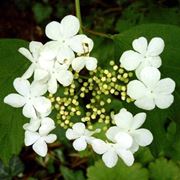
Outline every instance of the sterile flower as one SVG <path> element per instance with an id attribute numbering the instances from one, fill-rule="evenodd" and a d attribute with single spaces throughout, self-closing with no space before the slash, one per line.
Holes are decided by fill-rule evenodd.
<path id="1" fill-rule="evenodd" d="M 127 166 L 131 166 L 132 165 L 134 161 L 134 157 L 132 152 L 128 149 L 131 147 L 132 143 L 132 138 L 127 133 L 121 132 L 113 139 L 114 143 L 105 142 L 102 140 L 98 139 L 94 139 L 91 144 L 93 149 L 96 153 L 101 155 L 102 153 L 102 159 L 107 167 L 111 168 L 115 166 L 118 160 L 118 156 L 122 159 Z M 108 138 L 109 140 L 109 137 Z"/>
<path id="2" fill-rule="evenodd" d="M 31 85 L 28 80 L 23 79 L 19 78 L 16 78 L 13 83 L 13 85 L 15 89 L 19 94 L 15 93 L 10 94 L 4 98 L 4 101 L 5 103 L 17 108 L 22 107 L 23 107 L 23 115 L 29 118 L 36 118 L 38 113 L 45 113 L 49 112 L 51 108 L 51 104 L 50 100 L 42 96 L 43 95 L 47 92 L 47 85 L 36 82 L 33 82 Z"/>
<path id="3" fill-rule="evenodd" d="M 71 54 L 75 52 L 80 54 L 83 53 L 87 53 L 92 50 L 93 45 L 93 41 L 85 35 L 75 35 L 79 32 L 80 25 L 79 21 L 77 17 L 71 15 L 67 15 L 62 19 L 60 23 L 55 21 L 54 21 L 50 23 L 46 26 L 45 32 L 48 38 L 52 39 L 53 40 L 47 43 L 46 43 L 41 54 L 41 58 L 46 59 L 53 59 L 57 56 L 59 51 L 62 49 L 66 48 L 68 53 Z"/>
<path id="4" fill-rule="evenodd" d="M 172 104 L 174 100 L 174 96 L 171 93 L 174 91 L 175 87 L 175 83 L 172 79 L 168 78 L 165 78 L 160 80 L 160 74 L 159 70 L 153 67 L 146 67 L 141 71 L 139 80 L 134 80 L 129 82 L 127 86 L 127 93 L 131 98 L 135 100 L 134 104 L 138 107 L 147 110 L 151 110 L 155 108 L 155 105 L 161 109 L 163 109 L 167 108 Z"/>
<path id="5" fill-rule="evenodd" d="M 34 151 L 39 155 L 43 157 L 46 156 L 48 150 L 47 145 L 47 143 L 54 143 L 52 142 L 56 141 L 57 137 L 55 134 L 49 134 L 55 127 L 54 121 L 53 120 L 49 118 L 46 118 L 41 121 L 41 125 L 39 129 L 39 132 L 36 132 L 27 130 L 25 133 L 25 145 L 28 146 L 32 145 Z"/>
<path id="6" fill-rule="evenodd" d="M 74 124 L 72 128 L 73 129 L 67 129 L 66 134 L 67 139 L 72 140 L 74 140 L 73 144 L 73 148 L 74 146 L 75 150 L 80 151 L 85 150 L 87 146 L 87 144 L 90 144 L 91 142 L 94 138 L 95 137 L 92 137 L 93 134 L 98 132 L 101 130 L 97 129 L 95 131 L 91 131 L 87 130 L 84 124 L 79 122 L 79 123 Z"/>
<path id="7" fill-rule="evenodd" d="M 19 50 L 18 51 L 28 59 L 32 63 L 23 75 L 22 77 L 26 79 L 30 78 L 36 70 L 38 67 L 39 69 L 39 61 L 40 51 L 42 50 L 43 44 L 41 42 L 31 41 L 29 44 L 29 50 L 23 47 L 19 48 Z"/>
<path id="8" fill-rule="evenodd" d="M 72 62 L 72 68 L 77 72 L 81 71 L 85 66 L 87 69 L 87 70 L 91 71 L 96 69 L 97 67 L 97 59 L 93 57 L 90 57 L 83 56 L 75 58 Z"/>
<path id="9" fill-rule="evenodd" d="M 122 132 L 125 133 L 126 133 L 133 139 L 124 138 L 124 140 L 125 142 L 130 144 L 132 141 L 132 147 L 131 145 L 130 149 L 133 153 L 137 151 L 139 147 L 139 146 L 143 146 L 143 147 L 148 145 L 152 142 L 153 138 L 152 134 L 149 130 L 142 128 L 140 128 L 144 122 L 146 118 L 146 113 L 139 113 L 134 116 L 124 108 L 122 108 L 119 112 L 119 113 L 113 116 L 113 120 L 115 121 L 116 126 L 111 127 L 107 130 L 106 135 L 111 141 L 115 141 L 115 139 L 122 138 Z"/>
<path id="10" fill-rule="evenodd" d="M 127 70 L 129 71 L 136 70 L 136 74 L 138 78 L 139 76 L 139 74 L 144 67 L 148 66 L 152 66 L 158 68 L 160 67 L 162 63 L 159 55 L 161 54 L 164 48 L 164 42 L 162 38 L 158 37 L 152 38 L 148 45 L 148 43 L 146 38 L 145 37 L 141 37 L 139 38 L 134 40 L 132 44 L 134 50 L 129 50 L 124 52 L 120 58 L 120 62 L 122 66 L 123 67 Z"/>

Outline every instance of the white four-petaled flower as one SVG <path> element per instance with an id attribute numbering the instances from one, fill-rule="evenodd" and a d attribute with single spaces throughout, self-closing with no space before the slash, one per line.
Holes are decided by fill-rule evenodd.
<path id="1" fill-rule="evenodd" d="M 47 92 L 47 85 L 35 82 L 34 81 L 31 85 L 28 80 L 23 79 L 19 78 L 16 78 L 13 83 L 14 87 L 19 94 L 15 93 L 10 94 L 4 98 L 4 102 L 16 108 L 23 107 L 23 114 L 25 117 L 32 118 L 36 118 L 38 115 L 38 113 L 45 113 L 49 112 L 51 108 L 51 104 L 50 100 L 42 96 L 43 95 Z"/>
<path id="2" fill-rule="evenodd" d="M 175 83 L 172 79 L 168 78 L 165 78 L 160 80 L 160 74 L 159 70 L 153 67 L 146 67 L 141 71 L 139 80 L 131 80 L 127 86 L 127 93 L 131 98 L 135 100 L 134 104 L 138 107 L 147 110 L 151 110 L 155 108 L 155 106 L 159 107 L 160 109 L 164 109 L 169 107 L 173 102 L 174 101 L 174 97 L 171 93 L 174 91 L 175 87 Z"/>
<path id="3" fill-rule="evenodd" d="M 43 157 L 46 156 L 48 150 L 47 145 L 47 143 L 54 143 L 52 142 L 56 141 L 57 137 L 55 134 L 49 134 L 55 127 L 54 121 L 50 118 L 46 117 L 47 118 L 42 119 L 40 124 L 39 125 L 40 127 L 38 132 L 37 133 L 35 129 L 29 129 L 29 127 L 23 127 L 26 129 L 25 136 L 25 144 L 26 146 L 30 146 L 32 145 L 34 151 L 39 155 Z M 35 119 L 34 122 L 30 122 L 32 123 L 30 124 L 35 123 Z M 37 123 L 36 125 L 34 124 L 34 126 L 37 126 Z"/>
<path id="4" fill-rule="evenodd" d="M 73 148 L 74 146 L 75 150 L 80 151 L 85 150 L 87 146 L 87 144 L 90 144 L 91 142 L 94 138 L 95 137 L 92 137 L 93 134 L 98 132 L 101 130 L 97 129 L 95 131 L 91 131 L 87 130 L 84 124 L 82 123 L 77 123 L 73 125 L 72 129 L 68 129 L 66 132 L 66 137 L 70 140 L 74 140 L 73 144 Z"/>
<path id="5" fill-rule="evenodd" d="M 106 136 L 112 141 L 114 141 L 116 139 L 121 138 L 122 134 L 123 133 L 121 132 L 126 133 L 132 138 L 125 138 L 124 136 L 124 142 L 130 144 L 132 141 L 131 147 L 128 148 L 134 153 L 139 149 L 139 145 L 143 147 L 148 145 L 152 142 L 153 138 L 152 134 L 149 130 L 142 128 L 140 128 L 144 122 L 146 118 L 146 114 L 144 113 L 139 113 L 134 116 L 124 108 L 122 108 L 119 112 L 119 113 L 113 116 L 113 119 L 116 125 L 117 126 L 110 127 L 106 133 Z"/>
<path id="6" fill-rule="evenodd" d="M 139 38 L 134 40 L 132 44 L 134 50 L 129 50 L 124 52 L 120 58 L 120 62 L 122 66 L 123 67 L 127 70 L 130 71 L 135 70 L 136 74 L 136 75 L 138 78 L 141 71 L 144 67 L 151 66 L 156 67 L 154 68 L 159 68 L 161 65 L 162 64 L 160 56 L 159 56 L 162 52 L 164 48 L 164 42 L 162 38 L 158 37 L 152 38 L 148 45 L 148 43 L 146 38 L 145 37 L 141 37 Z"/>

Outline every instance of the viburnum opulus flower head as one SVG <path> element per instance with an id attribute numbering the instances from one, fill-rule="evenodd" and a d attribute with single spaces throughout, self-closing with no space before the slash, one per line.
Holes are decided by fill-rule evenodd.
<path id="1" fill-rule="evenodd" d="M 129 71 L 135 70 L 137 77 L 139 77 L 140 73 L 143 68 L 148 66 L 152 66 L 156 68 L 159 68 L 161 65 L 162 64 L 161 59 L 159 55 L 163 52 L 164 48 L 164 43 L 163 39 L 159 37 L 155 37 L 151 39 L 151 40 L 148 45 L 147 39 L 145 37 L 141 37 L 139 38 L 134 40 L 132 44 L 134 50 L 129 50 L 124 52 L 120 58 L 120 62 L 122 67 Z"/>
<path id="2" fill-rule="evenodd" d="M 91 136 L 95 133 L 99 132 L 99 129 L 97 129 L 94 131 L 90 131 L 87 129 L 86 128 L 84 124 L 79 122 L 80 123 L 75 123 L 72 128 L 73 129 L 67 129 L 66 133 L 66 137 L 70 140 L 74 140 L 73 145 L 73 146 L 77 151 L 81 151 L 86 149 L 87 145 L 88 143 L 89 145 L 94 138 Z"/>
<path id="3" fill-rule="evenodd" d="M 139 146 L 143 146 L 143 147 L 148 145 L 152 142 L 153 138 L 152 134 L 149 130 L 142 128 L 140 128 L 143 124 L 144 123 L 146 118 L 146 114 L 144 113 L 139 113 L 134 116 L 124 108 L 122 108 L 119 112 L 119 113 L 114 115 L 113 117 L 114 123 L 115 121 L 116 126 L 114 126 L 110 127 L 106 133 L 107 137 L 113 141 L 117 138 L 120 137 L 122 132 L 125 133 L 126 133 L 132 138 L 126 139 L 124 139 L 125 142 L 130 144 L 132 141 L 131 147 L 128 148 L 133 152 L 136 152 L 139 148 Z"/>
<path id="4" fill-rule="evenodd" d="M 174 101 L 174 97 L 172 94 L 175 88 L 175 83 L 172 79 L 168 78 L 165 78 L 160 80 L 160 71 L 157 69 L 153 67 L 146 67 L 141 71 L 139 80 L 131 80 L 127 86 L 127 93 L 131 98 L 135 100 L 134 104 L 138 107 L 147 110 L 151 110 L 155 108 L 155 106 L 159 107 L 160 109 L 164 109 L 169 107 L 173 102 Z"/>
<path id="5" fill-rule="evenodd" d="M 37 82 L 32 82 L 34 83 L 30 84 L 29 81 L 21 78 L 16 78 L 13 83 L 14 87 L 19 94 L 15 93 L 10 94 L 4 98 L 4 101 L 5 103 L 17 108 L 22 107 L 23 107 L 23 114 L 25 117 L 32 118 L 36 118 L 38 115 L 38 113 L 44 113 L 49 112 L 51 108 L 51 101 L 43 96 L 47 91 L 47 86 L 46 84 L 42 84 Z"/>

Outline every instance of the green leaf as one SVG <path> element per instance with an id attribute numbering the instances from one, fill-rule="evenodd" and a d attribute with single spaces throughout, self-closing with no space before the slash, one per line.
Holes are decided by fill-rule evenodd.
<path id="1" fill-rule="evenodd" d="M 64 166 L 61 166 L 60 168 L 62 175 L 64 179 L 65 180 L 76 180 L 74 179 L 81 180 L 85 180 L 84 176 L 82 171 L 78 170 L 80 171 L 74 171 Z"/>
<path id="2" fill-rule="evenodd" d="M 180 113 L 179 109 L 180 105 L 180 72 L 180 55 L 179 51 L 180 47 L 180 28 L 176 26 L 171 25 L 153 24 L 146 24 L 138 26 L 133 28 L 118 35 L 114 35 L 115 51 L 115 58 L 118 63 L 120 57 L 123 52 L 127 50 L 132 49 L 132 41 L 137 38 L 141 36 L 145 36 L 149 40 L 154 37 L 158 37 L 158 36 L 163 38 L 165 42 L 165 48 L 161 56 L 162 58 L 162 65 L 160 69 L 162 73 L 162 78 L 169 77 L 176 81 L 176 89 L 174 93 L 175 100 L 173 104 L 169 109 L 161 110 L 157 108 L 155 110 L 148 112 L 147 121 L 146 119 L 145 127 L 151 130 L 154 136 L 154 141 L 151 147 L 152 147 L 153 153 L 157 155 L 165 150 L 166 152 L 168 148 L 172 152 L 167 154 L 173 157 L 180 159 L 180 130 L 179 132 L 180 126 Z M 175 136 L 175 141 L 167 147 L 168 145 L 167 141 L 167 137 L 166 123 L 170 124 L 170 120 L 176 121 L 177 125 L 177 128 Z M 131 105 L 127 105 L 134 111 L 131 112 L 137 112 L 137 108 L 131 108 L 134 106 L 132 102 Z M 140 108 L 139 111 L 143 111 Z"/>
<path id="3" fill-rule="evenodd" d="M 150 174 L 150 178 L 154 180 L 179 180 L 180 178 L 180 173 L 179 175 L 180 169 L 173 161 L 169 160 L 171 161 L 169 161 L 163 158 L 159 159 L 157 159 L 154 163 L 150 163 L 149 168 Z"/>
<path id="4" fill-rule="evenodd" d="M 11 177 L 12 177 L 16 176 L 22 172 L 23 172 L 24 168 L 24 166 L 20 159 L 16 156 L 14 156 L 10 159 L 9 164 L 9 170 Z"/>
<path id="5" fill-rule="evenodd" d="M 88 180 L 128 180 L 138 180 L 136 179 L 143 180 L 147 180 L 148 178 L 148 171 L 144 168 L 142 168 L 141 164 L 137 163 L 130 167 L 127 167 L 123 162 L 119 160 L 117 164 L 114 168 L 107 168 L 102 161 L 97 161 L 94 166 L 89 167 L 87 171 Z"/>
<path id="6" fill-rule="evenodd" d="M 0 41 L 0 58 L 1 62 L 0 75 L 0 85 L 1 89 L 0 94 L 0 133 L 0 144 L 1 148 L 0 153 L 0 159 L 1 159 L 7 164 L 10 158 L 13 154 L 18 154 L 20 151 L 23 144 L 24 129 L 23 131 L 22 126 L 25 122 L 26 122 L 24 117 L 22 116 L 21 109 L 16 109 L 4 104 L 3 100 L 6 95 L 15 91 L 13 87 L 13 80 L 17 77 L 21 76 L 26 69 L 27 67 L 27 61 L 23 56 L 19 54 L 17 50 L 21 47 L 23 46 L 27 46 L 27 42 L 26 42 L 22 40 L 3 39 L 1 40 Z"/>

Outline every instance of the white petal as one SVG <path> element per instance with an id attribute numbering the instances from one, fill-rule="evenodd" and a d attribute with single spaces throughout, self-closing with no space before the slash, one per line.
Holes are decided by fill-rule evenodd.
<path id="1" fill-rule="evenodd" d="M 62 28 L 62 32 L 64 37 L 71 37 L 77 34 L 79 30 L 80 26 L 80 25 L 79 21 L 77 17 L 70 15 L 68 15 L 64 17 L 61 22 Z"/>
<path id="2" fill-rule="evenodd" d="M 117 126 L 120 128 L 128 130 L 131 126 L 133 119 L 133 117 L 131 113 L 129 112 L 124 108 L 122 108 L 118 114 L 114 115 L 114 119 Z"/>
<path id="3" fill-rule="evenodd" d="M 81 71 L 84 67 L 86 63 L 86 58 L 84 57 L 79 57 L 75 58 L 72 62 L 72 66 L 73 70 L 75 70 L 77 72 Z"/>
<path id="4" fill-rule="evenodd" d="M 61 28 L 61 26 L 59 22 L 53 21 L 48 24 L 47 25 L 45 29 L 46 36 L 49 38 L 53 40 L 57 40 L 62 37 Z"/>
<path id="5" fill-rule="evenodd" d="M 155 96 L 155 103 L 157 106 L 158 107 L 161 109 L 165 109 L 169 107 L 170 107 L 170 106 L 174 101 L 174 96 L 170 94 L 171 95 L 167 95 L 159 94 L 159 96 L 158 94 L 156 98 Z"/>
<path id="6" fill-rule="evenodd" d="M 163 52 L 165 44 L 164 43 L 163 39 L 158 37 L 154 37 L 156 38 L 152 38 L 148 46 L 147 53 L 148 56 L 157 56 L 161 54 Z"/>
<path id="7" fill-rule="evenodd" d="M 80 137 L 78 133 L 75 131 L 71 129 L 67 129 L 66 134 L 67 139 L 71 140 L 76 139 Z"/>
<path id="8" fill-rule="evenodd" d="M 40 137 L 40 136 L 37 132 L 33 132 L 27 131 L 25 133 L 25 145 L 28 146 L 29 146 L 35 143 Z"/>
<path id="9" fill-rule="evenodd" d="M 44 137 L 44 139 L 46 142 L 47 143 L 52 143 L 56 141 L 57 137 L 55 134 L 49 134 L 48 136 Z"/>
<path id="10" fill-rule="evenodd" d="M 89 38 L 85 35 L 84 35 L 80 34 L 82 35 L 77 35 L 72 38 L 69 42 L 69 45 L 73 51 L 79 54 L 83 54 L 91 52 L 93 48 L 94 44 L 92 40 L 92 39 Z"/>
<path id="11" fill-rule="evenodd" d="M 160 79 L 160 72 L 157 68 L 153 67 L 146 67 L 143 69 L 142 70 L 140 74 L 140 78 L 142 82 L 143 80 L 143 82 L 146 86 L 152 90 L 153 90 L 156 85 Z"/>
<path id="12" fill-rule="evenodd" d="M 67 65 L 68 68 L 69 66 L 74 58 L 75 58 L 74 52 L 68 47 L 64 47 L 62 48 L 58 51 L 57 57 L 57 61 L 61 64 L 63 64 Z"/>
<path id="13" fill-rule="evenodd" d="M 46 81 L 48 79 L 49 75 L 48 71 L 41 69 L 36 69 L 34 73 L 34 81 L 41 81 L 39 80 L 43 81 L 42 80 Z"/>
<path id="14" fill-rule="evenodd" d="M 24 74 L 23 74 L 21 78 L 25 79 L 29 79 L 33 74 L 35 69 L 35 65 L 33 64 L 31 64 Z"/>
<path id="15" fill-rule="evenodd" d="M 142 125 L 145 121 L 146 117 L 146 113 L 139 113 L 135 115 L 131 126 L 131 129 L 137 129 L 142 126 Z"/>
<path id="16" fill-rule="evenodd" d="M 47 85 L 38 81 L 33 81 L 31 85 L 30 92 L 31 90 L 31 95 L 36 96 L 40 96 L 44 95 L 47 91 Z"/>
<path id="17" fill-rule="evenodd" d="M 132 44 L 132 45 L 134 49 L 135 50 L 141 54 L 145 55 L 144 54 L 146 53 L 147 49 L 147 39 L 145 37 L 141 37 L 139 38 L 134 40 Z"/>
<path id="18" fill-rule="evenodd" d="M 141 82 L 137 80 L 132 80 L 134 81 L 130 81 L 127 86 L 127 95 L 128 95 L 133 99 L 138 99 L 144 96 L 145 94 L 146 96 L 147 90 L 147 89 L 142 82 Z"/>
<path id="19" fill-rule="evenodd" d="M 122 158 L 122 159 L 127 166 L 132 166 L 132 165 L 134 162 L 134 157 L 131 151 L 120 148 L 118 148 L 117 152 L 120 158 Z"/>
<path id="20" fill-rule="evenodd" d="M 55 94 L 57 91 L 58 86 L 56 78 L 53 76 L 52 75 L 48 82 L 48 90 L 51 94 Z"/>
<path id="21" fill-rule="evenodd" d="M 39 113 L 45 113 L 51 109 L 51 101 L 48 99 L 44 97 L 39 97 L 35 99 L 33 103 L 34 106 Z"/>
<path id="22" fill-rule="evenodd" d="M 151 65 L 152 66 L 158 68 L 162 65 L 162 61 L 160 57 L 161 56 L 156 56 L 154 57 L 150 57 L 146 58 L 149 62 Z"/>
<path id="23" fill-rule="evenodd" d="M 5 103 L 13 107 L 14 107 L 18 108 L 23 106 L 25 103 L 25 98 L 22 96 L 18 94 L 13 93 L 8 95 L 4 98 L 4 103 Z"/>
<path id="24" fill-rule="evenodd" d="M 133 137 L 137 143 L 141 146 L 143 146 L 143 147 L 148 145 L 151 144 L 151 143 L 153 139 L 152 133 L 148 130 L 146 129 L 141 128 L 143 129 L 141 129 L 135 130 L 132 134 Z"/>
<path id="25" fill-rule="evenodd" d="M 29 48 L 33 55 L 34 59 L 37 59 L 39 57 L 40 51 L 43 46 L 44 45 L 40 42 L 35 41 L 31 41 L 29 45 Z"/>
<path id="26" fill-rule="evenodd" d="M 40 54 L 39 61 L 41 61 L 45 63 L 45 61 L 53 60 L 57 55 L 58 53 L 59 48 L 61 48 L 62 44 L 57 41 L 52 41 L 48 42 L 44 45 L 42 50 Z"/>
<path id="27" fill-rule="evenodd" d="M 30 85 L 29 81 L 21 78 L 16 78 L 13 83 L 14 88 L 15 88 L 18 93 L 24 96 L 28 96 L 30 91 Z"/>
<path id="28" fill-rule="evenodd" d="M 118 135 L 116 134 L 120 132 L 120 128 L 116 126 L 112 126 L 114 127 L 110 127 L 106 132 L 106 137 L 113 142 L 115 142 L 115 136 Z"/>
<path id="29" fill-rule="evenodd" d="M 107 150 L 108 149 L 107 144 L 103 141 L 99 139 L 94 139 L 91 144 L 94 151 L 98 154 L 104 154 Z"/>
<path id="30" fill-rule="evenodd" d="M 43 118 L 41 122 L 41 127 L 39 129 L 39 133 L 41 136 L 45 136 L 46 135 L 50 133 L 48 132 L 51 132 L 54 128 L 55 130 L 55 125 L 54 121 L 50 118 L 46 117 L 47 118 Z"/>
<path id="31" fill-rule="evenodd" d="M 120 58 L 120 62 L 122 66 L 123 67 L 127 70 L 130 71 L 134 70 L 138 67 L 140 63 L 143 59 L 142 55 L 141 55 L 138 53 L 134 51 L 130 50 L 126 51 L 125 51 Z"/>
<path id="32" fill-rule="evenodd" d="M 134 103 L 136 106 L 142 109 L 149 110 L 151 110 L 155 108 L 155 104 L 154 99 L 150 97 L 145 97 L 145 96 L 141 98 L 136 100 Z"/>
<path id="33" fill-rule="evenodd" d="M 84 123 L 78 122 L 80 123 L 75 123 L 72 128 L 74 131 L 80 134 L 83 134 L 85 131 L 85 127 Z"/>
<path id="34" fill-rule="evenodd" d="M 132 153 L 134 153 L 138 151 L 139 147 L 139 145 L 134 141 L 136 140 L 133 140 L 133 144 L 132 145 L 129 149 Z"/>
<path id="35" fill-rule="evenodd" d="M 172 79 L 168 78 L 164 78 L 166 79 L 161 79 L 157 84 L 154 90 L 154 92 L 158 94 L 162 94 L 166 95 L 167 94 L 171 94 L 175 89 L 175 83 Z"/>
<path id="36" fill-rule="evenodd" d="M 133 142 L 133 140 L 131 136 L 127 133 L 123 132 L 118 132 L 120 133 L 116 134 L 115 139 L 118 144 L 123 148 L 127 149 L 131 147 Z"/>
<path id="37" fill-rule="evenodd" d="M 118 157 L 115 151 L 108 151 L 104 153 L 102 157 L 102 159 L 107 167 L 111 168 L 115 166 L 118 160 Z"/>
<path id="38" fill-rule="evenodd" d="M 26 106 L 23 107 L 23 112 L 22 112 L 25 117 L 30 118 L 36 118 L 37 116 L 34 108 L 32 104 L 28 103 L 24 105 Z"/>
<path id="39" fill-rule="evenodd" d="M 33 59 L 32 55 L 28 49 L 21 47 L 23 48 L 19 48 L 18 51 L 24 56 L 32 62 L 35 60 Z"/>
<path id="40" fill-rule="evenodd" d="M 47 153 L 48 150 L 47 145 L 43 138 L 39 138 L 34 144 L 33 146 L 33 150 L 39 155 L 43 157 L 45 157 Z"/>
<path id="41" fill-rule="evenodd" d="M 34 132 L 38 130 L 40 126 L 41 120 L 39 119 L 31 119 L 30 123 L 27 123 L 23 125 L 23 128 L 26 130 Z"/>
<path id="42" fill-rule="evenodd" d="M 61 84 L 66 87 L 67 86 L 68 86 L 72 83 L 73 79 L 73 75 L 71 71 L 66 70 L 62 70 L 58 72 L 57 79 L 59 82 Z"/>
<path id="43" fill-rule="evenodd" d="M 75 150 L 80 151 L 85 150 L 87 146 L 87 142 L 86 142 L 84 137 L 81 137 L 77 139 L 73 142 L 73 146 Z"/>
<path id="44" fill-rule="evenodd" d="M 96 69 L 97 67 L 97 59 L 93 57 L 87 57 L 86 60 L 86 68 L 90 71 L 92 71 Z"/>

